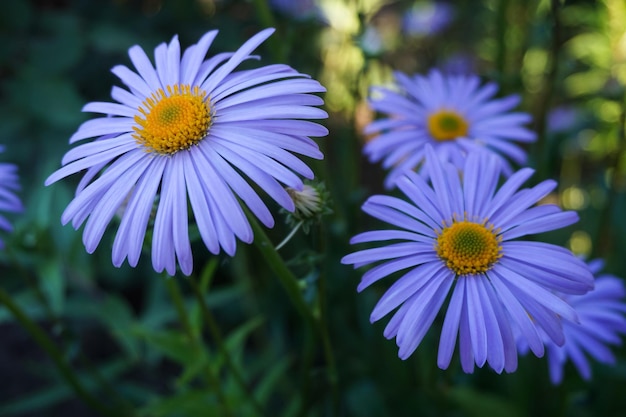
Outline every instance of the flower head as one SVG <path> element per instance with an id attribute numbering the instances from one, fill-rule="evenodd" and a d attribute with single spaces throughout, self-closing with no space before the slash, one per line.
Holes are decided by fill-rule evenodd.
<path id="1" fill-rule="evenodd" d="M 385 338 L 396 338 L 400 358 L 405 359 L 418 347 L 448 296 L 452 292 L 441 332 L 437 365 L 443 369 L 448 368 L 459 333 L 461 364 L 465 372 L 472 372 L 475 364 L 481 367 L 487 362 L 496 372 L 516 370 L 517 352 L 512 327 L 519 328 L 534 354 L 542 356 L 545 348 L 537 330 L 542 329 L 558 345 L 564 342 L 561 319 L 577 321 L 576 313 L 567 303 L 552 293 L 584 294 L 593 287 L 593 278 L 585 264 L 568 251 L 555 245 L 534 241 L 515 240 L 523 236 L 561 228 L 577 221 L 577 215 L 552 205 L 534 205 L 555 187 L 555 181 L 545 181 L 529 189 L 518 189 L 533 172 L 529 167 L 516 172 L 498 190 L 497 185 L 501 172 L 497 159 L 488 152 L 472 151 L 466 159 L 462 176 L 454 165 L 440 161 L 430 145 L 424 149 L 432 170 L 432 185 L 414 172 L 409 172 L 396 183 L 409 200 L 381 195 L 370 197 L 362 207 L 367 214 L 400 228 L 365 232 L 352 238 L 351 243 L 398 241 L 381 247 L 360 250 L 344 257 L 341 262 L 357 267 L 379 263 L 364 274 L 358 288 L 359 292 L 382 278 L 400 271 L 406 271 L 385 293 L 374 308 L 370 318 L 373 323 L 396 309 L 385 330 Z"/>
<path id="2" fill-rule="evenodd" d="M 449 26 L 453 19 L 454 15 L 454 8 L 449 4 L 441 2 L 420 2 L 415 4 L 405 12 L 402 23 L 403 31 L 409 35 L 434 35 L 442 31 Z"/>
<path id="3" fill-rule="evenodd" d="M 321 21 L 325 20 L 323 13 L 315 0 L 270 0 L 269 5 L 275 10 L 290 16 L 297 20 L 304 20 L 316 18 Z"/>
<path id="4" fill-rule="evenodd" d="M 2 213 L 7 212 L 21 212 L 23 208 L 20 200 L 14 192 L 19 189 L 17 170 L 17 165 L 6 163 L 0 163 L 0 229 L 9 232 L 13 230 L 11 223 L 4 217 Z M 0 249 L 4 249 L 4 242 L 0 238 Z M 0 147 L 0 152 L 3 152 L 3 147 Z"/>
<path id="5" fill-rule="evenodd" d="M 594 289 L 583 295 L 557 294 L 574 308 L 579 318 L 580 323 L 563 322 L 563 329 L 566 343 L 559 347 L 548 338 L 544 336 L 546 347 L 550 378 L 553 384 L 558 384 L 562 381 L 564 368 L 567 361 L 570 359 L 584 380 L 591 379 L 591 367 L 587 355 L 601 363 L 610 364 L 616 363 L 616 359 L 608 346 L 622 344 L 621 336 L 626 333 L 626 290 L 623 282 L 620 278 L 606 274 L 599 274 L 603 263 L 599 260 L 589 262 L 589 268 L 596 277 Z M 521 352 L 529 350 L 526 344 L 522 342 L 519 347 Z"/>
<path id="6" fill-rule="evenodd" d="M 419 168 L 428 171 L 424 145 L 431 144 L 440 158 L 451 162 L 458 167 L 462 167 L 465 156 L 473 148 L 483 148 L 496 155 L 503 166 L 504 173 L 509 176 L 513 170 L 507 158 L 521 164 L 525 162 L 526 154 L 516 142 L 533 142 L 537 136 L 523 125 L 531 120 L 529 114 L 509 111 L 519 103 L 519 96 L 509 96 L 498 99 L 493 98 L 498 89 L 495 83 L 481 85 L 478 77 L 473 75 L 444 75 L 435 69 L 426 76 L 415 75 L 411 77 L 396 71 L 395 76 L 399 84 L 399 91 L 379 87 L 372 90 L 371 106 L 374 110 L 385 113 L 390 117 L 374 121 L 365 128 L 365 134 L 379 134 L 364 146 L 364 152 L 372 162 L 383 161 L 383 167 L 391 170 L 385 181 L 386 188 L 392 188 L 395 182 L 405 171 Z"/>
<path id="7" fill-rule="evenodd" d="M 273 227 L 274 220 L 268 208 L 245 178 L 255 183 L 286 210 L 294 211 L 295 205 L 283 186 L 300 189 L 304 186 L 300 177 L 313 178 L 312 170 L 293 153 L 319 159 L 324 157 L 311 137 L 324 136 L 328 133 L 323 126 L 303 119 L 326 118 L 327 114 L 316 106 L 324 102 L 312 93 L 326 91 L 319 83 L 285 65 L 268 65 L 255 69 L 234 71 L 243 61 L 257 57 L 249 54 L 271 35 L 274 29 L 267 29 L 252 37 L 233 53 L 221 53 L 205 60 L 207 52 L 218 31 L 210 31 L 181 55 L 178 37 L 155 48 L 155 66 L 139 46 L 132 47 L 128 52 L 136 71 L 118 65 L 111 70 L 129 89 L 113 87 L 112 96 L 116 103 L 95 102 L 87 104 L 83 110 L 108 115 L 84 123 L 70 139 L 70 143 L 90 138 L 96 139 L 69 150 L 63 159 L 63 166 L 46 180 L 46 186 L 79 171 L 86 170 L 75 196 L 62 215 L 62 223 L 71 222 L 76 229 L 86 220 L 83 241 L 88 252 L 94 252 L 115 212 L 123 212 L 113 245 L 112 256 L 114 265 L 119 266 L 127 258 L 131 266 L 137 265 L 153 205 L 157 201 L 152 244 L 153 269 L 175 274 L 177 261 L 183 273 L 190 274 L 193 266 L 188 230 L 188 201 L 203 241 L 210 252 L 217 254 L 222 249 L 231 256 L 236 251 L 236 238 L 249 243 L 254 237 L 238 198 L 268 227 Z"/>

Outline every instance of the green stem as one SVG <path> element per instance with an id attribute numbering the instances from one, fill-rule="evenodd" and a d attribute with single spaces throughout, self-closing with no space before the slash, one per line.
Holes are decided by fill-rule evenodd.
<path id="1" fill-rule="evenodd" d="M 211 335 L 231 374 L 237 383 L 246 395 L 258 416 L 263 416 L 265 413 L 248 386 L 239 370 L 232 359 L 218 326 L 217 322 L 207 304 L 204 294 L 208 287 L 203 291 L 202 287 L 203 281 L 199 285 L 195 279 L 189 279 L 189 283 L 199 304 L 202 315 Z M 212 258 L 209 265 L 210 270 L 214 271 L 217 264 L 217 258 Z M 210 280 L 210 275 L 207 279 Z"/>
<path id="2" fill-rule="evenodd" d="M 168 291 L 176 309 L 181 324 L 185 332 L 193 344 L 194 348 L 198 351 L 206 351 L 198 334 L 194 331 L 189 318 L 180 289 L 177 282 L 176 277 L 171 277 L 164 275 Z M 225 395 L 222 390 L 222 385 L 208 363 L 204 368 L 204 375 L 208 383 L 215 392 L 220 403 L 228 416 L 235 416 L 229 405 Z"/>
<path id="3" fill-rule="evenodd" d="M 104 405 L 85 389 L 80 380 L 71 368 L 66 362 L 61 352 L 50 338 L 35 322 L 31 320 L 3 289 L 0 289 L 0 303 L 4 304 L 7 308 L 41 348 L 48 354 L 69 386 L 73 389 L 77 396 L 88 406 L 101 415 L 109 417 L 120 417 L 120 410 L 114 410 Z M 133 415 L 133 413 L 121 415 Z"/>
<path id="4" fill-rule="evenodd" d="M 333 353 L 328 332 L 320 321 L 320 317 L 315 317 L 305 300 L 302 293 L 300 284 L 298 280 L 287 267 L 283 260 L 264 231 L 253 216 L 248 213 L 248 218 L 253 229 L 254 233 L 254 243 L 261 252 L 265 260 L 270 266 L 281 282 L 295 307 L 305 320 L 311 330 L 318 333 L 323 345 L 323 351 L 328 369 L 328 376 L 333 392 L 333 402 L 338 405 L 337 388 L 337 376 Z"/>
<path id="5" fill-rule="evenodd" d="M 538 97 L 535 107 L 536 111 L 534 115 L 535 121 L 535 130 L 538 136 L 533 150 L 537 160 L 537 178 L 543 178 L 550 176 L 549 167 L 551 160 L 545 157 L 546 153 L 546 133 L 547 115 L 552 103 L 559 67 L 559 53 L 561 45 L 561 35 L 560 4 L 559 0 L 551 0 L 551 13 L 552 23 L 551 44 L 549 52 L 549 58 L 543 88 Z"/>
<path id="6" fill-rule="evenodd" d="M 289 242 L 290 240 L 304 223 L 303 221 L 300 221 L 292 230 L 275 248 L 276 251 L 280 250 L 283 246 Z"/>
<path id="7" fill-rule="evenodd" d="M 300 283 L 287 267 L 267 235 L 253 216 L 248 213 L 248 219 L 252 227 L 254 234 L 254 244 L 262 254 L 264 259 L 269 265 L 280 281 L 297 311 L 301 314 L 307 323 L 313 328 L 315 327 L 315 319 L 310 309 L 303 296 Z"/>
<path id="8" fill-rule="evenodd" d="M 262 25 L 266 27 L 276 28 L 276 22 L 272 13 L 268 5 L 268 0 L 253 0 L 253 2 L 257 16 Z M 280 38 L 275 35 L 268 40 L 273 59 L 277 62 L 285 62 L 286 58 L 281 44 L 279 41 Z"/>

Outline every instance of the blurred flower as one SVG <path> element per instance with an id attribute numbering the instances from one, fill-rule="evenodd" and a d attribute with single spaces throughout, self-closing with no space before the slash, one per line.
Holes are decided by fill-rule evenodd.
<path id="1" fill-rule="evenodd" d="M 489 83 L 481 86 L 478 76 L 445 76 L 435 69 L 425 76 L 416 75 L 412 78 L 400 72 L 395 73 L 400 88 L 399 92 L 380 87 L 373 88 L 370 103 L 374 110 L 388 114 L 388 118 L 376 120 L 365 128 L 364 134 L 380 134 L 364 146 L 364 152 L 373 163 L 383 160 L 383 167 L 391 170 L 385 181 L 386 188 L 393 187 L 395 180 L 406 171 L 422 167 L 426 175 L 428 167 L 424 160 L 424 144 L 431 143 L 440 157 L 451 162 L 458 167 L 463 166 L 463 160 L 470 149 L 483 148 L 498 156 L 506 175 L 513 173 L 510 164 L 502 154 L 520 164 L 526 161 L 526 152 L 512 141 L 531 142 L 536 139 L 536 134 L 521 125 L 530 121 L 530 114 L 509 111 L 519 103 L 519 96 L 513 96 L 497 99 L 492 98 L 497 91 L 496 83 Z"/>
<path id="2" fill-rule="evenodd" d="M 543 335 L 546 346 L 550 377 L 553 384 L 559 384 L 563 378 L 563 369 L 566 362 L 570 359 L 582 377 L 588 381 L 591 377 L 591 367 L 585 353 L 600 363 L 613 364 L 617 360 L 607 345 L 621 345 L 621 339 L 620 334 L 626 334 L 626 304 L 625 300 L 626 292 L 623 281 L 617 277 L 605 274 L 598 275 L 604 263 L 598 259 L 589 263 L 590 270 L 596 277 L 594 289 L 583 295 L 557 294 L 572 306 L 578 314 L 580 324 L 563 321 L 563 330 L 566 342 L 563 346 L 559 346 Z M 528 345 L 521 340 L 520 347 L 520 352 L 525 353 L 528 349 Z"/>
<path id="3" fill-rule="evenodd" d="M 441 66 L 442 73 L 450 75 L 463 75 L 468 76 L 475 72 L 476 62 L 476 57 L 469 54 L 461 53 L 455 53 L 443 59 Z"/>
<path id="4" fill-rule="evenodd" d="M 547 128 L 549 132 L 556 133 L 561 133 L 571 131 L 578 125 L 582 117 L 582 112 L 578 109 L 574 107 L 562 106 L 553 109 L 548 113 L 547 122 Z"/>
<path id="5" fill-rule="evenodd" d="M 526 167 L 514 174 L 496 191 L 501 172 L 497 158 L 483 150 L 468 154 L 462 176 L 453 165 L 440 161 L 431 146 L 427 145 L 425 151 L 432 169 L 432 187 L 423 178 L 410 170 L 396 184 L 409 200 L 380 195 L 369 198 L 362 207 L 366 213 L 402 229 L 369 231 L 352 237 L 351 244 L 396 240 L 400 242 L 354 252 L 344 257 L 341 262 L 359 267 L 382 261 L 363 275 L 358 291 L 391 274 L 409 269 L 384 293 L 369 318 L 373 322 L 397 309 L 384 331 L 385 338 L 396 338 L 400 359 L 407 359 L 419 345 L 453 287 L 440 338 L 438 366 L 443 369 L 448 368 L 459 335 L 461 365 L 465 372 L 473 372 L 475 362 L 480 368 L 487 362 L 497 372 L 513 372 L 517 366 L 517 352 L 512 326 L 518 327 L 536 356 L 543 356 L 545 346 L 536 329 L 543 329 L 558 346 L 564 343 L 561 319 L 577 321 L 576 312 L 552 291 L 582 295 L 593 287 L 593 278 L 585 264 L 566 249 L 542 242 L 512 240 L 526 235 L 554 230 L 578 221 L 576 212 L 565 212 L 553 205 L 532 206 L 556 186 L 555 181 L 547 180 L 529 189 L 518 190 L 534 171 Z"/>
<path id="6" fill-rule="evenodd" d="M 376 27 L 368 25 L 359 39 L 358 42 L 362 50 L 367 54 L 373 56 L 379 55 L 385 51 L 386 47 L 385 43 L 380 33 Z"/>
<path id="7" fill-rule="evenodd" d="M 314 106 L 324 104 L 322 99 L 309 93 L 325 91 L 319 83 L 285 65 L 271 65 L 244 71 L 233 71 L 242 61 L 255 58 L 249 54 L 271 35 L 274 29 L 267 29 L 250 38 L 234 53 L 222 53 L 203 60 L 218 31 L 210 31 L 180 56 L 180 45 L 176 36 L 167 46 L 164 42 L 155 49 L 156 69 L 140 46 L 131 47 L 129 54 L 137 73 L 124 66 L 114 66 L 113 71 L 130 90 L 113 87 L 112 96 L 118 103 L 93 102 L 86 105 L 84 111 L 114 115 L 85 122 L 70 139 L 70 143 L 93 137 L 97 139 L 68 151 L 62 161 L 63 167 L 46 179 L 46 186 L 81 170 L 88 169 L 74 197 L 62 215 L 63 224 L 71 221 L 76 229 L 86 220 L 83 241 L 88 252 L 93 252 L 99 243 L 106 227 L 121 205 L 126 205 L 112 248 L 113 265 L 119 266 L 127 258 L 131 266 L 137 265 L 154 201 L 159 195 L 152 242 L 152 261 L 154 270 L 175 274 L 177 259 L 183 273 L 191 274 L 193 264 L 188 232 L 188 199 L 201 236 L 209 251 L 216 254 L 222 249 L 231 256 L 236 252 L 236 238 L 248 243 L 253 240 L 253 233 L 238 199 L 242 200 L 266 227 L 273 227 L 274 220 L 269 210 L 256 192 L 243 177 L 248 177 L 285 209 L 294 210 L 294 203 L 281 184 L 300 190 L 304 184 L 298 174 L 310 179 L 314 175 L 310 168 L 291 152 L 318 159 L 324 157 L 310 136 L 326 136 L 327 130 L 319 124 L 297 119 L 324 118 L 328 115 Z"/>
<path id="8" fill-rule="evenodd" d="M 312 217 L 319 213 L 322 209 L 321 200 L 319 193 L 315 188 L 307 184 L 306 183 L 301 191 L 288 187 L 287 191 L 295 204 L 294 217 L 303 219 Z"/>
<path id="9" fill-rule="evenodd" d="M 405 13 L 403 17 L 402 26 L 403 30 L 406 34 L 414 36 L 419 35 L 434 35 L 446 29 L 450 24 L 454 17 L 454 8 L 449 4 L 441 2 L 422 2 L 416 3 L 409 9 Z"/>
<path id="10" fill-rule="evenodd" d="M 315 0 L 270 0 L 269 3 L 270 7 L 278 12 L 283 13 L 297 20 L 304 20 L 314 18 L 324 21 L 325 19 L 321 10 L 317 5 Z"/>
<path id="11" fill-rule="evenodd" d="M 286 212 L 286 222 L 291 227 L 298 227 L 302 226 L 305 233 L 307 233 L 312 225 L 319 222 L 322 216 L 332 213 L 330 197 L 324 183 L 317 183 L 313 184 L 304 184 L 303 190 L 298 190 L 288 187 L 287 190 L 295 205 L 295 210 L 292 212 Z"/>
<path id="12" fill-rule="evenodd" d="M 13 229 L 11 223 L 4 217 L 2 213 L 7 212 L 21 212 L 23 208 L 20 200 L 14 192 L 20 188 L 18 183 L 17 166 L 13 164 L 5 163 L 0 163 L 0 229 L 10 233 Z M 0 249 L 4 248 L 4 242 L 0 238 Z M 0 153 L 4 150 L 0 145 Z"/>

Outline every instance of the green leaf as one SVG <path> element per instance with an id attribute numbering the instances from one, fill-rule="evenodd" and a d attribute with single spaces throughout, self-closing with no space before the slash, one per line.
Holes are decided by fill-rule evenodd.
<path id="1" fill-rule="evenodd" d="M 152 348 L 156 349 L 168 358 L 186 367 L 191 367 L 195 368 L 205 363 L 208 360 L 206 352 L 197 348 L 192 340 L 185 334 L 174 331 L 153 331 L 140 326 L 135 326 L 132 330 L 132 334 L 142 339 Z"/>
<path id="2" fill-rule="evenodd" d="M 41 288 L 43 293 L 46 297 L 49 305 L 53 313 L 58 316 L 62 315 L 64 309 L 65 301 L 66 282 L 62 273 L 61 272 L 61 264 L 55 259 L 47 259 L 37 264 L 37 270 Z"/>
<path id="3" fill-rule="evenodd" d="M 87 300 L 83 303 L 77 303 L 72 307 L 76 310 L 75 314 L 81 311 L 83 315 L 88 314 L 98 319 L 110 330 L 112 334 L 131 358 L 138 358 L 140 355 L 140 349 L 139 340 L 133 331 L 136 321 L 132 310 L 126 301 L 119 297 L 113 295 L 109 295 L 100 303 L 95 303 Z"/>
<path id="4" fill-rule="evenodd" d="M 261 404 L 266 404 L 272 392 L 281 381 L 281 380 L 285 375 L 291 362 L 290 358 L 284 356 L 284 358 L 272 364 L 268 364 L 268 369 L 259 382 L 255 391 L 255 396 Z"/>
<path id="5" fill-rule="evenodd" d="M 171 417 L 186 417 L 209 416 L 219 416 L 224 414 L 219 406 L 217 405 L 213 395 L 205 391 L 191 390 L 192 391 L 182 392 L 170 397 L 160 398 L 143 408 L 139 412 L 141 416 L 158 417 L 164 416 Z"/>
<path id="6" fill-rule="evenodd" d="M 465 387 L 456 387 L 447 392 L 449 399 L 455 403 L 470 417 L 498 416 L 515 417 L 522 417 L 524 414 L 522 410 L 517 409 L 514 405 L 503 399 L 494 395 L 478 391 Z"/>

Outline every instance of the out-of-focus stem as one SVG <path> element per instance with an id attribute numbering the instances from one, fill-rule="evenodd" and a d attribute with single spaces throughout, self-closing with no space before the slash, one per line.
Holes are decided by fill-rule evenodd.
<path id="1" fill-rule="evenodd" d="M 225 362 L 226 365 L 231 375 L 246 395 L 254 409 L 257 416 L 261 416 L 265 415 L 264 411 L 245 381 L 231 357 L 221 333 L 218 325 L 206 301 L 203 291 L 201 287 L 202 283 L 198 284 L 195 279 L 191 278 L 189 283 L 199 304 L 203 319 L 208 328 L 209 332 Z M 217 258 L 212 258 L 209 267 L 213 272 L 217 264 Z M 211 265 L 215 262 L 215 266 Z"/>
<path id="2" fill-rule="evenodd" d="M 91 408 L 102 416 L 111 417 L 133 416 L 135 414 L 128 410 L 123 410 L 111 409 L 92 396 L 85 388 L 75 373 L 66 362 L 61 352 L 50 338 L 35 322 L 31 320 L 3 289 L 0 289 L 0 303 L 4 305 L 13 315 L 21 325 L 31 336 L 35 341 L 50 357 L 59 371 L 61 375 L 82 401 Z"/>
<path id="3" fill-rule="evenodd" d="M 194 349 L 200 352 L 205 349 L 198 334 L 194 332 L 187 312 L 181 292 L 175 277 L 171 277 L 163 275 L 168 291 L 173 302 L 183 329 L 193 345 Z M 204 366 L 204 375 L 207 381 L 216 394 L 218 399 L 222 405 L 227 416 L 233 417 L 234 415 L 222 390 L 222 385 L 217 377 L 213 372 L 209 364 Z"/>

